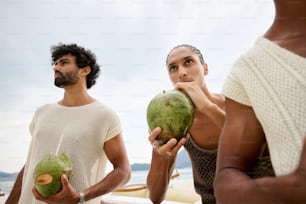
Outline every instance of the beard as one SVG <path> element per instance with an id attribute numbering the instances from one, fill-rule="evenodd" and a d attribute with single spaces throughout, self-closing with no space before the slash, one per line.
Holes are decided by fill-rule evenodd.
<path id="1" fill-rule="evenodd" d="M 78 72 L 70 72 L 66 73 L 66 75 L 62 75 L 64 74 L 60 73 L 60 76 L 55 78 L 54 82 L 55 86 L 59 87 L 63 87 L 73 85 L 75 85 L 79 80 Z"/>

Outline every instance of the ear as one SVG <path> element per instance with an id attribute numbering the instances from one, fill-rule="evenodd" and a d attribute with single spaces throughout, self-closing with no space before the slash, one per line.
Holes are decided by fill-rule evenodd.
<path id="1" fill-rule="evenodd" d="M 204 75 L 207 75 L 208 73 L 208 66 L 205 62 L 203 66 L 204 71 Z"/>
<path id="2" fill-rule="evenodd" d="M 85 67 L 79 70 L 81 71 L 81 74 L 80 72 L 81 76 L 86 76 L 91 72 L 91 68 L 88 66 Z"/>

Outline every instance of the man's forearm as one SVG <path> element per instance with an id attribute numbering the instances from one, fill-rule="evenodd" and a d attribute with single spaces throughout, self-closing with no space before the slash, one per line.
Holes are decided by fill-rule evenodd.
<path id="1" fill-rule="evenodd" d="M 215 125 L 221 129 L 223 127 L 225 119 L 225 111 L 224 111 L 219 107 L 215 104 L 214 103 L 210 103 L 205 106 L 201 112 L 204 114 L 205 114 L 212 120 Z"/>
<path id="2" fill-rule="evenodd" d="M 282 203 L 303 203 L 304 198 L 301 197 L 301 192 L 304 191 L 305 193 L 305 179 L 296 177 L 291 174 L 283 176 L 275 177 L 266 177 L 258 179 L 252 179 L 248 178 L 245 174 L 236 172 L 233 170 L 224 170 L 224 172 L 219 173 L 215 181 L 215 191 L 217 203 L 227 204 L 238 203 L 250 203 L 254 204 L 269 203 L 277 204 Z"/>
<path id="3" fill-rule="evenodd" d="M 11 192 L 6 201 L 5 204 L 18 204 L 19 199 L 20 197 L 22 185 L 22 182 L 24 170 L 25 167 L 23 167 L 19 173 L 17 177 Z"/>
<path id="4" fill-rule="evenodd" d="M 123 168 L 119 167 L 117 167 L 112 171 L 101 181 L 95 185 L 87 189 L 84 189 L 83 191 L 85 195 L 85 200 L 89 200 L 94 198 L 111 192 L 117 188 L 127 183 L 130 177 L 130 168 L 128 167 Z"/>

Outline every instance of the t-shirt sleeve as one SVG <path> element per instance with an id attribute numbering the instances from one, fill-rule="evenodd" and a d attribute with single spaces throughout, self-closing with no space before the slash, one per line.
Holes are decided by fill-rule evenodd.
<path id="1" fill-rule="evenodd" d="M 42 108 L 43 107 L 39 107 L 35 112 L 29 125 L 29 131 L 31 136 L 35 135 L 34 134 L 35 127 L 37 119 L 38 116 L 40 111 Z"/>
<path id="2" fill-rule="evenodd" d="M 109 120 L 109 128 L 107 132 L 106 139 L 105 141 L 107 141 L 113 138 L 119 134 L 122 133 L 122 128 L 120 119 L 117 113 L 111 110 L 110 109 L 108 118 Z"/>
<path id="3" fill-rule="evenodd" d="M 246 91 L 243 85 L 243 80 L 245 77 L 246 72 L 247 74 L 247 64 L 240 57 L 234 64 L 230 72 L 226 78 L 223 85 L 222 90 L 222 94 L 226 97 L 231 99 L 242 104 L 249 106 L 251 106 L 251 103 L 248 96 Z"/>

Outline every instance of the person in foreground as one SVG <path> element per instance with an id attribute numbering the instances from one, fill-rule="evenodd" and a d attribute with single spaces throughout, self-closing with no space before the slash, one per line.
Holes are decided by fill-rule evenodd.
<path id="1" fill-rule="evenodd" d="M 91 203 L 93 204 L 100 203 L 100 196 L 107 193 L 124 184 L 129 180 L 131 171 L 122 136 L 122 131 L 120 121 L 116 113 L 109 107 L 90 96 L 87 90 L 95 84 L 100 71 L 100 68 L 93 53 L 75 44 L 59 44 L 51 48 L 52 56 L 52 61 L 54 65 L 54 82 L 56 86 L 64 89 L 64 96 L 59 102 L 45 105 L 39 108 L 35 113 L 30 126 L 30 132 L 32 136 L 27 162 L 20 172 L 6 203 L 11 204 L 19 203 L 24 204 L 37 203 L 62 204 Z M 54 153 L 59 146 L 59 153 L 64 153 L 71 159 L 73 164 L 72 177 L 69 181 L 65 175 L 60 178 L 63 185 L 62 190 L 55 195 L 44 198 L 40 196 L 34 186 L 33 171 L 36 165 L 42 156 L 50 152 Z M 113 169 L 108 175 L 104 176 L 107 159 L 111 162 Z"/>
<path id="2" fill-rule="evenodd" d="M 291 203 L 306 203 L 306 107 L 306 0 L 274 0 L 276 11 L 274 22 L 264 35 L 257 40 L 254 46 L 236 61 L 223 86 L 223 92 L 226 97 L 225 105 L 226 115 L 225 123 L 220 137 L 217 162 L 217 169 L 214 184 L 217 203 Z M 246 171 L 260 150 L 262 145 L 266 139 L 269 148 L 272 164 L 277 176 L 252 180 L 247 176 Z"/>
<path id="3" fill-rule="evenodd" d="M 164 198 L 175 163 L 176 156 L 178 151 L 183 145 L 188 152 L 192 162 L 193 172 L 195 180 L 195 187 L 197 192 L 202 195 L 203 200 L 208 201 L 214 200 L 212 185 L 214 176 L 216 157 L 216 151 L 218 144 L 218 140 L 225 116 L 224 110 L 224 101 L 220 94 L 214 94 L 209 91 L 205 82 L 205 77 L 208 73 L 208 66 L 204 61 L 202 54 L 198 49 L 190 45 L 183 44 L 172 49 L 168 55 L 166 62 L 168 73 L 171 81 L 176 89 L 182 90 L 188 94 L 194 103 L 196 108 L 195 116 L 193 124 L 190 130 L 191 135 L 178 141 L 174 138 L 168 141 L 166 144 L 159 147 L 156 140 L 161 130 L 159 127 L 154 129 L 150 134 L 149 139 L 153 146 L 151 166 L 147 178 L 147 184 L 150 194 L 150 198 L 153 203 L 160 203 Z M 204 162 L 203 157 L 207 158 Z"/>

